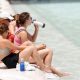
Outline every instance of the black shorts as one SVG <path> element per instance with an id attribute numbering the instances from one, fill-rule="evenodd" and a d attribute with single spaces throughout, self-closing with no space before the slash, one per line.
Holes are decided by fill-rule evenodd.
<path id="1" fill-rule="evenodd" d="M 15 54 L 16 53 L 11 53 L 11 54 L 2 59 L 2 61 L 7 67 L 8 68 L 16 68 L 16 64 L 18 63 L 19 57 L 19 53 Z"/>

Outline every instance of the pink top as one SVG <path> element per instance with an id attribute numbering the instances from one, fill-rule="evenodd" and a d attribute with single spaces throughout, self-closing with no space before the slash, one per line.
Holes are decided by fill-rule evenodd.
<path id="1" fill-rule="evenodd" d="M 14 44 L 20 46 L 22 43 L 21 38 L 16 35 L 22 31 L 26 31 L 24 27 L 21 27 L 19 28 L 15 31 Z"/>

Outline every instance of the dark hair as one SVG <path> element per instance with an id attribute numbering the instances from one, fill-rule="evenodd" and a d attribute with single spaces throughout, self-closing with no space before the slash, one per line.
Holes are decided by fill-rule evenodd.
<path id="1" fill-rule="evenodd" d="M 31 15 L 27 12 L 24 12 L 20 14 L 19 17 L 19 18 L 16 22 L 17 27 L 20 27 L 20 24 L 22 27 L 25 23 L 27 19 L 28 20 L 30 16 Z"/>
<path id="2" fill-rule="evenodd" d="M 9 26 L 10 21 L 11 20 L 7 19 L 0 18 L 0 24 L 5 24 Z"/>
<path id="3" fill-rule="evenodd" d="M 19 19 L 19 15 L 21 14 L 16 14 L 13 16 L 11 16 L 15 19 L 13 20 L 18 20 Z"/>
<path id="4" fill-rule="evenodd" d="M 0 24 L 0 33 L 1 35 L 8 30 L 9 30 L 8 26 L 5 24 Z"/>

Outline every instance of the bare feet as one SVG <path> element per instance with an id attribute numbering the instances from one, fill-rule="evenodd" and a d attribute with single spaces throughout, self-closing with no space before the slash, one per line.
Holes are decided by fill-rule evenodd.
<path id="1" fill-rule="evenodd" d="M 71 74 L 67 72 L 59 72 L 57 75 L 60 77 L 69 76 Z"/>
<path id="2" fill-rule="evenodd" d="M 47 72 L 47 73 L 51 73 L 52 72 L 50 68 L 47 66 L 43 67 L 45 68 L 40 68 L 41 70 Z"/>
<path id="3" fill-rule="evenodd" d="M 65 72 L 63 72 L 59 70 L 54 67 L 51 67 L 52 73 L 58 75 L 60 77 L 69 76 L 70 74 L 71 73 Z"/>

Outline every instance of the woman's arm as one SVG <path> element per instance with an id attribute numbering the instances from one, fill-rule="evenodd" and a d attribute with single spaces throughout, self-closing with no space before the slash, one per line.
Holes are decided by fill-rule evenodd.
<path id="1" fill-rule="evenodd" d="M 27 42 L 25 41 L 29 41 L 27 36 L 27 32 L 23 31 L 22 30 L 19 34 L 19 36 L 21 40 L 22 43 Z"/>
<path id="2" fill-rule="evenodd" d="M 40 45 L 36 45 L 37 50 L 41 50 L 46 48 L 46 44 L 38 44 Z"/>
<path id="3" fill-rule="evenodd" d="M 27 36 L 30 41 L 35 42 L 37 38 L 39 29 L 38 25 L 35 24 L 34 26 L 35 28 L 35 30 L 32 36 L 31 34 L 27 32 Z"/>
<path id="4" fill-rule="evenodd" d="M 9 24 L 9 30 L 11 34 L 14 34 L 15 33 L 16 21 L 11 21 Z"/>
<path id="5" fill-rule="evenodd" d="M 22 50 L 26 48 L 26 46 L 20 46 L 14 45 L 11 41 L 7 40 L 5 42 L 6 47 L 7 47 L 11 50 Z"/>

